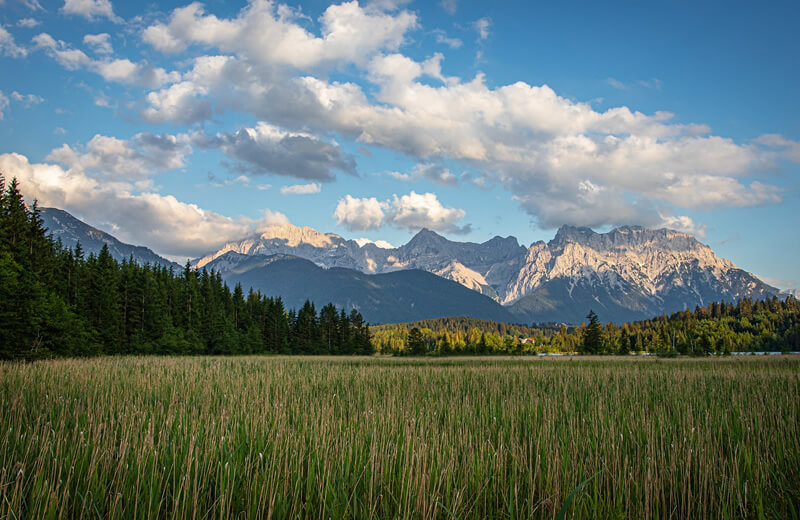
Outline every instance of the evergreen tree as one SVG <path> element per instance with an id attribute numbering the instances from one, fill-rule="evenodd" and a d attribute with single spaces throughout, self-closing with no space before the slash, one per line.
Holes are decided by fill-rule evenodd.
<path id="1" fill-rule="evenodd" d="M 424 355 L 427 349 L 423 335 L 420 329 L 415 327 L 409 331 L 406 343 L 409 353 L 415 356 Z"/>
<path id="2" fill-rule="evenodd" d="M 601 352 L 602 348 L 602 326 L 600 325 L 598 317 L 594 311 L 590 310 L 589 314 L 586 316 L 589 322 L 584 332 L 581 352 L 587 354 L 597 354 Z"/>

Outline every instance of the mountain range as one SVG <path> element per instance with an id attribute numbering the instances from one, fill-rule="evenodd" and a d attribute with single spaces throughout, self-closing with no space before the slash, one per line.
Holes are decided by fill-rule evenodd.
<path id="1" fill-rule="evenodd" d="M 717 257 L 712 250 L 691 235 L 671 230 L 626 226 L 601 234 L 586 228 L 563 226 L 549 243 L 539 241 L 526 248 L 513 237 L 495 237 L 485 243 L 454 242 L 424 228 L 405 245 L 391 249 L 344 239 L 338 235 L 290 225 L 268 227 L 261 233 L 244 240 L 228 243 L 220 250 L 194 261 L 192 265 L 219 270 L 225 278 L 238 269 L 238 263 L 253 257 L 276 255 L 289 255 L 306 259 L 323 268 L 345 268 L 368 274 L 380 274 L 416 269 L 432 273 L 492 298 L 520 321 L 551 321 L 577 323 L 583 320 L 589 309 L 593 309 L 605 320 L 618 322 L 645 318 L 722 300 L 733 301 L 744 296 L 759 299 L 778 294 L 778 290 L 735 266 L 731 261 Z"/>
<path id="2" fill-rule="evenodd" d="M 147 247 L 126 244 L 109 234 L 93 227 L 85 223 L 64 210 L 46 207 L 39 210 L 44 225 L 55 240 L 59 238 L 64 246 L 72 248 L 79 242 L 85 254 L 98 253 L 106 244 L 112 257 L 118 261 L 127 260 L 132 257 L 137 263 L 143 264 L 147 263 L 180 269 L 179 265 L 158 255 Z"/>
<path id="3" fill-rule="evenodd" d="M 605 321 L 624 322 L 701 306 L 713 301 L 734 301 L 742 297 L 762 299 L 781 292 L 722 258 L 691 235 L 673 230 L 625 226 L 601 234 L 584 227 L 562 226 L 551 241 L 522 246 L 515 237 L 495 237 L 483 243 L 455 242 L 424 228 L 401 247 L 391 248 L 346 239 L 335 234 L 289 224 L 268 227 L 256 235 L 229 243 L 217 251 L 192 261 L 192 267 L 218 271 L 229 284 L 240 283 L 270 295 L 281 296 L 290 307 L 300 306 L 306 298 L 321 303 L 330 301 L 343 308 L 357 307 L 371 323 L 407 321 L 457 315 L 511 322 L 553 322 L 580 323 L 591 308 Z M 147 249 L 126 245 L 59 210 L 47 209 L 46 225 L 67 245 L 78 238 L 87 252 L 93 247 L 83 235 L 93 238 L 92 244 L 108 240 L 112 255 L 155 263 L 169 262 Z"/>

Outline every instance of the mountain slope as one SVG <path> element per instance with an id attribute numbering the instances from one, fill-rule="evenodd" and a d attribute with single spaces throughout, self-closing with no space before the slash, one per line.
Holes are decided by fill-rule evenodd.
<path id="1" fill-rule="evenodd" d="M 512 312 L 536 321 L 561 321 L 575 323 L 582 321 L 590 308 L 607 321 L 629 321 L 704 305 L 712 301 L 734 301 L 742 297 L 761 299 L 778 294 L 778 290 L 737 267 L 730 261 L 717 257 L 710 248 L 687 234 L 665 229 L 654 230 L 638 227 L 621 227 L 602 235 L 589 229 L 564 226 L 560 229 L 554 239 L 548 243 L 538 242 L 529 249 L 525 264 L 514 281 L 503 291 Z"/>
<path id="2" fill-rule="evenodd" d="M 346 268 L 324 269 L 305 259 L 284 255 L 244 255 L 230 251 L 205 265 L 205 269 L 221 271 L 228 284 L 241 283 L 244 288 L 252 287 L 269 296 L 281 296 L 287 307 L 299 308 L 307 298 L 314 302 L 331 302 L 343 309 L 357 308 L 369 323 L 390 323 L 450 316 L 464 316 L 506 322 L 514 321 L 514 316 L 493 300 L 459 284 L 421 270 L 407 270 L 373 275 Z"/>
<path id="3" fill-rule="evenodd" d="M 260 235 L 226 245 L 222 250 L 196 261 L 196 266 L 202 266 L 228 252 L 264 255 L 285 254 L 307 259 L 322 267 L 343 267 L 371 274 L 413 269 L 425 270 L 495 299 L 522 320 L 580 322 L 591 307 L 605 320 L 626 321 L 697 306 L 723 299 L 732 301 L 744 296 L 759 299 L 778 294 L 778 290 L 765 284 L 727 260 L 717 257 L 711 249 L 688 234 L 670 230 L 626 226 L 601 234 L 586 228 L 563 226 L 549 243 L 537 242 L 526 249 L 512 237 L 496 237 L 482 244 L 454 242 L 424 228 L 406 244 L 392 249 L 380 248 L 370 243 L 362 245 L 334 234 L 323 234 L 312 229 L 284 225 L 269 227 Z"/>
<path id="4" fill-rule="evenodd" d="M 109 234 L 90 226 L 63 210 L 55 208 L 41 208 L 41 215 L 48 234 L 52 234 L 54 239 L 60 239 L 63 245 L 73 249 L 78 241 L 86 255 L 99 252 L 104 244 L 106 244 L 112 257 L 119 261 L 126 260 L 132 256 L 137 263 L 143 264 L 147 263 L 180 269 L 179 265 L 158 255 L 148 248 L 126 244 Z"/>
<path id="5" fill-rule="evenodd" d="M 328 268 L 339 267 L 352 269 L 371 274 L 386 273 L 402 270 L 419 269 L 434 273 L 497 299 L 497 292 L 492 286 L 505 284 L 517 270 L 515 266 L 523 259 L 526 251 L 513 237 L 503 238 L 497 237 L 482 244 L 453 242 L 427 229 L 423 229 L 406 244 L 397 248 L 382 248 L 372 243 L 361 245 L 354 240 L 346 240 L 338 235 L 321 233 L 310 228 L 287 224 L 268 227 L 261 233 L 241 241 L 228 243 L 220 250 L 193 261 L 193 267 L 201 268 L 228 252 L 250 255 L 267 255 L 281 254 L 295 256 L 309 260 L 322 267 Z"/>

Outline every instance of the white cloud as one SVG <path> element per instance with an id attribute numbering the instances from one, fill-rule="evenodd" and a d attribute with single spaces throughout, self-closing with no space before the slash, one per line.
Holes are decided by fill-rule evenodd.
<path id="1" fill-rule="evenodd" d="M 44 102 L 44 98 L 40 96 L 32 94 L 21 94 L 16 91 L 12 91 L 11 97 L 14 101 L 22 103 L 27 107 Z"/>
<path id="2" fill-rule="evenodd" d="M 355 175 L 355 160 L 349 155 L 344 153 L 336 143 L 328 143 L 306 133 L 289 132 L 270 124 L 259 122 L 255 127 L 242 129 L 234 133 L 218 133 L 212 137 L 200 132 L 193 136 L 193 143 L 204 148 L 219 149 L 228 157 L 236 160 L 235 170 L 253 174 L 272 174 L 326 182 L 335 180 L 335 170 Z"/>
<path id="3" fill-rule="evenodd" d="M 628 83 L 610 77 L 605 81 L 613 88 L 620 90 L 627 90 L 635 86 L 658 90 L 662 89 L 663 82 L 658 78 L 653 78 L 649 80 L 638 80 L 634 82 Z"/>
<path id="4" fill-rule="evenodd" d="M 606 81 L 612 87 L 620 90 L 624 90 L 628 89 L 628 86 L 624 83 L 614 78 L 609 77 Z"/>
<path id="5" fill-rule="evenodd" d="M 20 181 L 22 191 L 28 200 L 36 198 L 42 206 L 51 206 L 64 209 L 94 225 L 108 230 L 123 241 L 150 246 L 160 254 L 183 258 L 199 256 L 220 247 L 228 241 L 241 239 L 268 225 L 288 221 L 283 214 L 265 211 L 263 217 L 256 219 L 227 217 L 178 200 L 174 196 L 148 192 L 136 193 L 134 186 L 124 183 L 99 182 L 78 169 L 64 169 L 58 165 L 43 163 L 30 163 L 25 156 L 13 153 L 0 155 L 0 169 L 9 179 L 15 177 Z"/>
<path id="6" fill-rule="evenodd" d="M 28 51 L 23 47 L 17 45 L 13 35 L 0 25 L 0 55 L 16 58 L 26 57 Z"/>
<path id="7" fill-rule="evenodd" d="M 442 44 L 446 45 L 452 49 L 456 49 L 460 48 L 463 44 L 462 40 L 458 38 L 454 38 L 448 37 L 444 31 L 439 30 L 435 31 L 436 37 L 436 42 Z"/>
<path id="8" fill-rule="evenodd" d="M 478 34 L 479 40 L 485 40 L 489 37 L 490 33 L 491 22 L 488 18 L 484 17 L 477 20 L 473 23 L 473 27 Z"/>
<path id="9" fill-rule="evenodd" d="M 41 24 L 40 23 L 39 21 L 33 18 L 22 18 L 24 19 L 20 19 L 17 23 L 17 26 L 25 28 L 33 28 Z"/>
<path id="10" fill-rule="evenodd" d="M 457 183 L 457 179 L 455 175 L 451 173 L 449 169 L 441 165 L 430 163 L 424 163 L 415 165 L 414 174 L 417 176 L 428 179 L 436 183 L 447 186 L 455 186 Z"/>
<path id="11" fill-rule="evenodd" d="M 639 85 L 646 88 L 650 88 L 658 90 L 662 89 L 663 82 L 658 78 L 653 78 L 649 80 L 638 80 L 637 83 Z"/>
<path id="12" fill-rule="evenodd" d="M 453 15 L 456 13 L 458 5 L 458 0 L 440 0 L 439 4 L 448 14 Z"/>
<path id="13" fill-rule="evenodd" d="M 399 9 L 407 4 L 411 2 L 411 0 L 368 0 L 366 3 L 366 7 L 368 11 L 379 11 L 377 12 L 395 11 Z"/>
<path id="14" fill-rule="evenodd" d="M 386 172 L 386 174 L 398 180 L 408 182 L 414 179 L 412 177 L 410 174 L 398 172 L 396 171 L 389 171 L 391 172 Z"/>
<path id="15" fill-rule="evenodd" d="M 180 74 L 176 72 L 168 72 L 162 68 L 151 66 L 145 63 L 134 63 L 127 59 L 113 59 L 109 58 L 95 59 L 91 58 L 81 50 L 72 47 L 63 41 L 56 40 L 47 33 L 42 33 L 32 38 L 36 49 L 44 51 L 66 69 L 71 70 L 87 69 L 100 75 L 106 80 L 118 83 L 140 85 L 153 88 L 180 79 Z M 97 49 L 94 43 L 90 43 L 95 50 Z"/>
<path id="16" fill-rule="evenodd" d="M 317 183 L 312 183 L 308 184 L 301 184 L 286 186 L 281 187 L 280 192 L 282 195 L 293 194 L 313 194 L 320 193 L 321 189 L 321 185 Z"/>
<path id="17" fill-rule="evenodd" d="M 424 179 L 430 180 L 438 184 L 449 186 L 456 186 L 458 183 L 458 179 L 449 169 L 439 164 L 433 163 L 419 163 L 408 173 L 404 173 L 393 171 L 385 173 L 398 180 L 409 182 Z"/>
<path id="18" fill-rule="evenodd" d="M 777 157 L 800 163 L 800 142 L 787 139 L 778 134 L 765 134 L 758 137 L 754 142 L 770 149 L 777 150 Z"/>
<path id="19" fill-rule="evenodd" d="M 706 238 L 707 226 L 695 223 L 690 217 L 683 215 L 685 216 L 662 216 L 662 223 L 657 227 L 664 227 L 678 231 L 680 231 L 694 235 L 701 239 Z"/>
<path id="20" fill-rule="evenodd" d="M 3 110 L 8 107 L 9 103 L 9 99 L 3 93 L 1 89 L 0 91 L 0 120 L 3 120 L 4 118 Z"/>
<path id="21" fill-rule="evenodd" d="M 388 242 L 384 240 L 380 240 L 374 241 L 363 237 L 359 238 L 353 239 L 361 248 L 367 244 L 373 244 L 377 247 L 383 249 L 395 249 L 395 246 Z"/>
<path id="22" fill-rule="evenodd" d="M 356 1 L 329 6 L 320 18 L 321 37 L 317 37 L 296 23 L 297 12 L 266 0 L 252 0 L 248 6 L 240 11 L 236 18 L 222 19 L 212 14 L 206 14 L 201 4 L 195 3 L 173 10 L 167 24 L 158 23 L 144 30 L 144 40 L 163 52 L 178 52 L 193 44 L 217 48 L 226 53 L 240 53 L 256 63 L 287 65 L 295 67 L 311 67 L 324 63 L 362 63 L 380 49 L 396 49 L 404 41 L 405 33 L 416 26 L 416 16 L 406 11 L 390 14 L 373 9 L 362 9 Z"/>
<path id="23" fill-rule="evenodd" d="M 119 181 L 142 179 L 157 173 L 182 168 L 185 164 L 184 157 L 192 152 L 185 136 L 174 136 L 165 134 L 157 135 L 149 133 L 141 133 L 128 140 L 96 134 L 87 144 L 83 153 L 75 150 L 66 144 L 51 151 L 46 159 L 65 165 L 72 171 L 88 171 L 87 175 L 91 176 L 95 174 L 102 179 Z"/>
<path id="24" fill-rule="evenodd" d="M 471 231 L 469 225 L 460 228 L 455 224 L 465 216 L 466 212 L 461 209 L 444 207 L 433 192 L 421 194 L 412 191 L 408 194 L 400 197 L 394 196 L 389 213 L 390 219 L 394 225 L 414 230 L 421 228 L 426 228 L 438 231 L 457 233 L 463 233 Z"/>
<path id="25" fill-rule="evenodd" d="M 375 197 L 367 198 L 355 198 L 348 194 L 344 198 L 339 200 L 333 215 L 339 225 L 343 225 L 351 230 L 365 231 L 379 228 L 383 225 L 384 211 L 388 204 L 384 202 L 379 202 Z"/>
<path id="26" fill-rule="evenodd" d="M 23 5 L 29 9 L 33 11 L 42 10 L 44 10 L 38 0 L 20 0 Z"/>
<path id="27" fill-rule="evenodd" d="M 108 33 L 102 33 L 98 34 L 86 34 L 83 39 L 84 44 L 88 46 L 95 54 L 108 55 L 113 53 L 113 49 L 110 36 Z"/>
<path id="28" fill-rule="evenodd" d="M 763 276 L 753 273 L 758 278 L 765 283 L 772 286 L 791 293 L 796 297 L 800 294 L 800 289 L 797 288 L 799 284 L 797 280 L 775 278 L 771 277 Z"/>
<path id="29" fill-rule="evenodd" d="M 173 122 L 187 124 L 210 118 L 212 113 L 212 109 L 210 101 L 201 97 L 206 95 L 208 90 L 204 87 L 191 82 L 182 82 L 174 84 L 163 90 L 151 92 L 147 95 L 147 101 L 151 104 L 142 114 L 145 120 L 154 123 Z"/>
<path id="30" fill-rule="evenodd" d="M 110 0 L 65 0 L 63 7 L 59 10 L 64 14 L 81 16 L 90 21 L 94 21 L 98 18 L 106 18 L 116 23 L 120 23 L 123 21 L 113 13 L 113 7 Z"/>
<path id="31" fill-rule="evenodd" d="M 705 125 L 671 123 L 670 113 L 643 114 L 621 106 L 598 112 L 590 104 L 563 98 L 546 85 L 534 86 L 521 82 L 490 88 L 481 74 L 468 81 L 442 75 L 442 56 L 438 54 L 420 63 L 399 54 L 373 56 L 366 68 L 367 79 L 377 87 L 369 97 L 359 84 L 325 81 L 312 76 L 291 77 L 260 69 L 234 56 L 208 56 L 197 59 L 180 86 L 187 94 L 179 98 L 182 109 L 170 112 L 161 101 L 176 86 L 149 94 L 154 103 L 145 113 L 167 122 L 204 109 L 205 113 L 236 109 L 290 129 L 340 133 L 365 144 L 383 146 L 422 160 L 421 164 L 438 164 L 441 159 L 460 161 L 485 174 L 474 181 L 505 186 L 540 226 L 629 224 L 656 225 L 661 221 L 656 208 L 665 203 L 687 208 L 772 204 L 782 199 L 779 190 L 749 178 L 767 170 L 776 156 L 788 154 L 791 146 L 776 147 L 765 144 L 737 144 L 733 140 L 711 135 Z M 424 76 L 440 79 L 437 86 L 421 80 Z M 393 173 L 396 178 L 412 177 L 413 172 Z M 697 190 L 712 185 L 721 191 Z"/>
<path id="32" fill-rule="evenodd" d="M 256 229 L 260 232 L 269 227 L 290 225 L 290 221 L 286 215 L 279 212 L 266 209 L 262 218 L 258 222 Z"/>
<path id="33" fill-rule="evenodd" d="M 394 195 L 393 200 L 379 201 L 374 197 L 364 198 L 355 198 L 349 195 L 339 201 L 334 213 L 337 224 L 343 225 L 352 231 L 365 231 L 377 229 L 388 224 L 412 230 L 423 228 L 452 233 L 468 233 L 472 228 L 468 225 L 460 227 L 455 224 L 467 214 L 461 209 L 444 207 L 434 193 L 419 194 L 412 190 L 409 194 L 401 196 Z"/>

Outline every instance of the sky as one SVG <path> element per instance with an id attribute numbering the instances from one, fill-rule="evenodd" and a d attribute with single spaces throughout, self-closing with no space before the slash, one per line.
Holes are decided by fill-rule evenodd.
<path id="1" fill-rule="evenodd" d="M 494 236 L 515 236 L 524 245 L 551 239 L 560 225 L 588 226 L 600 232 L 622 225 L 667 227 L 693 234 L 720 255 L 782 289 L 800 287 L 799 175 L 800 171 L 800 37 L 796 32 L 799 2 L 469 2 L 465 0 L 277 3 L 268 1 L 130 2 L 103 0 L 0 0 L 0 170 L 7 179 L 17 177 L 27 198 L 65 210 L 124 241 L 148 247 L 175 260 L 195 258 L 271 225 L 288 223 L 387 245 L 402 245 L 424 226 L 453 240 L 482 242 Z"/>

